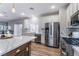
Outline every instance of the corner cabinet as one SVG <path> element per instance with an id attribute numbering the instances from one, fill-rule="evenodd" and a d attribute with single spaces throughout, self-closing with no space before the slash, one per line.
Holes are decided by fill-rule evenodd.
<path id="1" fill-rule="evenodd" d="M 66 25 L 67 27 L 71 25 L 71 16 L 76 12 L 79 10 L 79 4 L 77 3 L 70 3 L 68 7 L 67 8 L 67 12 L 66 10 L 67 16 Z"/>
<path id="2" fill-rule="evenodd" d="M 70 26 L 71 19 L 72 11 L 72 4 L 70 4 L 67 8 L 67 12 L 66 10 L 67 15 L 66 26 L 66 27 Z"/>
<path id="3" fill-rule="evenodd" d="M 78 6 L 79 4 L 77 3 L 73 3 L 69 4 L 69 5 L 67 9 L 68 11 L 69 9 L 69 13 L 71 17 L 75 12 L 79 11 L 78 10 Z"/>
<path id="4" fill-rule="evenodd" d="M 79 3 L 77 4 L 78 6 L 78 11 L 79 9 Z"/>
<path id="5" fill-rule="evenodd" d="M 78 11 L 78 3 L 71 3 L 72 5 L 72 15 L 76 12 Z"/>
<path id="6" fill-rule="evenodd" d="M 30 56 L 31 54 L 31 42 L 27 42 L 29 43 L 24 44 L 21 46 L 3 55 L 4 56 Z"/>

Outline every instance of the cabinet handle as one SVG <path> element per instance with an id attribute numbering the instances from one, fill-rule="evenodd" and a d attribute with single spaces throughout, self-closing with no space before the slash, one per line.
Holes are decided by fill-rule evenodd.
<path id="1" fill-rule="evenodd" d="M 28 48 L 26 48 L 26 51 L 28 51 Z"/>
<path id="2" fill-rule="evenodd" d="M 19 48 L 16 52 L 16 53 L 20 52 L 20 50 Z"/>

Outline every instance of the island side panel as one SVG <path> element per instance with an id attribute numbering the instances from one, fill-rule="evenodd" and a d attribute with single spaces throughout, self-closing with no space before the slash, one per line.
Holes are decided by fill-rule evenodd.
<path id="1" fill-rule="evenodd" d="M 31 41 L 27 43 L 26 43 L 15 49 L 1 56 L 30 56 L 31 54 Z"/>

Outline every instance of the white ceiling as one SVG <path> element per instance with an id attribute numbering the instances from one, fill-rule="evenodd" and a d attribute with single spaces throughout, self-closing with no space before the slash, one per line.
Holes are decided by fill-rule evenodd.
<path id="1" fill-rule="evenodd" d="M 5 16 L 0 16 L 0 21 L 5 21 L 12 20 L 19 19 L 23 17 L 31 17 L 33 15 L 38 16 L 45 13 L 49 13 L 52 12 L 50 13 L 58 11 L 59 9 L 60 8 L 67 5 L 67 3 L 17 3 L 15 4 L 16 12 L 14 13 L 12 13 L 12 5 L 14 4 L 10 3 L 3 3 L 1 4 L 0 5 L 0 13 L 3 13 L 4 15 Z M 54 5 L 57 7 L 54 9 L 49 8 L 53 5 Z M 22 16 L 19 14 L 24 13 L 25 13 L 25 16 Z M 35 9 L 33 10 L 29 9 L 32 8 L 31 7 Z"/>

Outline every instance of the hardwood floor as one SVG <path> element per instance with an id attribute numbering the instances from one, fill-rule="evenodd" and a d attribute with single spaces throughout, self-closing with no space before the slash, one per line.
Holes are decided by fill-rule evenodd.
<path id="1" fill-rule="evenodd" d="M 31 44 L 31 50 L 32 48 L 31 52 L 31 56 L 60 56 L 60 50 L 57 48 L 51 48 L 40 44 L 34 43 Z"/>

